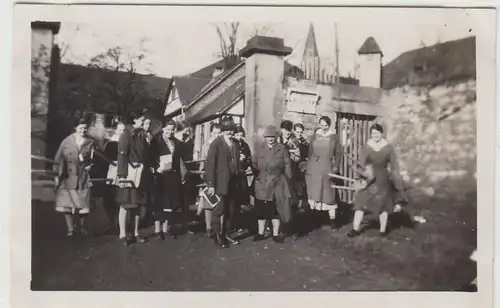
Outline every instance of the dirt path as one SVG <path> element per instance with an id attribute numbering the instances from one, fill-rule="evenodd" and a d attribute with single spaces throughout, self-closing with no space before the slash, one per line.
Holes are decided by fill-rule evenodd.
<path id="1" fill-rule="evenodd" d="M 287 291 L 412 290 L 450 290 L 458 288 L 475 277 L 475 264 L 468 260 L 470 246 L 447 245 L 447 237 L 440 234 L 441 225 L 423 225 L 415 230 L 407 229 L 396 230 L 386 238 L 380 238 L 374 229 L 355 239 L 346 238 L 350 226 L 344 226 L 339 233 L 319 229 L 294 243 L 290 241 L 280 245 L 268 240 L 256 244 L 249 237 L 240 245 L 221 250 L 202 234 L 186 234 L 175 240 L 156 241 L 125 247 L 113 235 L 99 236 L 88 239 L 70 240 L 65 237 L 63 217 L 54 212 L 51 204 L 35 202 L 33 206 L 33 275 L 32 290 L 124 290 L 147 291 L 238 291 Z"/>

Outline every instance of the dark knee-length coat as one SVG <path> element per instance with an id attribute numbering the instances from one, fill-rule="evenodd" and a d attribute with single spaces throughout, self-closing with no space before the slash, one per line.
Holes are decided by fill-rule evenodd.
<path id="1" fill-rule="evenodd" d="M 290 221 L 291 217 L 291 200 L 293 195 L 293 191 L 291 187 L 292 170 L 290 157 L 287 148 L 282 144 L 276 143 L 270 148 L 266 142 L 262 142 L 256 146 L 255 152 L 252 158 L 253 168 L 257 174 L 255 178 L 255 198 L 264 201 L 275 201 L 276 205 L 281 221 L 285 223 Z"/>
<path id="2" fill-rule="evenodd" d="M 139 164 L 143 164 L 143 169 L 140 181 L 139 187 L 134 187 L 118 188 L 115 201 L 121 205 L 133 207 L 139 205 L 147 205 L 147 189 L 152 181 L 150 154 L 149 149 L 149 145 L 141 128 L 137 129 L 129 128 L 120 136 L 118 143 L 118 155 L 117 178 L 127 178 L 128 174 L 129 166 L 137 168 Z"/>
<path id="3" fill-rule="evenodd" d="M 230 183 L 231 179 L 231 175 L 236 176 L 240 173 L 239 148 L 238 142 L 233 141 L 233 145 L 230 149 L 223 136 L 219 136 L 210 144 L 205 165 L 205 176 L 208 187 L 212 187 L 215 189 L 215 193 L 220 196 L 224 196 L 230 193 L 230 188 L 232 188 L 236 185 L 229 185 L 235 183 Z"/>
<path id="4" fill-rule="evenodd" d="M 182 183 L 185 179 L 187 171 L 182 158 L 182 147 L 181 143 L 177 138 L 173 137 L 170 140 L 172 147 L 171 149 L 162 135 L 158 135 L 153 140 L 152 145 L 152 149 L 155 162 L 154 165 L 155 170 L 158 170 L 161 156 L 168 155 L 172 155 L 172 166 L 171 170 L 156 173 L 155 200 L 156 208 L 160 209 L 175 210 L 181 208 L 183 200 Z"/>
<path id="5" fill-rule="evenodd" d="M 367 210 L 375 214 L 391 211 L 395 204 L 405 205 L 408 201 L 407 196 L 404 190 L 404 184 L 399 172 L 399 167 L 393 146 L 385 141 L 383 141 L 383 145 L 379 147 L 375 146 L 373 142 L 369 141 L 363 152 L 364 156 L 363 163 L 366 166 L 370 166 L 373 171 L 373 180 L 369 182 L 367 187 L 357 192 L 355 196 L 354 206 L 355 210 Z"/>

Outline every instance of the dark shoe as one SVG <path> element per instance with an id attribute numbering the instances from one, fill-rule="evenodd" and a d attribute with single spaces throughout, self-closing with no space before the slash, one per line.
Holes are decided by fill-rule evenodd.
<path id="1" fill-rule="evenodd" d="M 212 230 L 210 229 L 209 228 L 206 232 L 207 239 L 208 238 L 213 238 L 214 236 L 214 234 Z"/>
<path id="2" fill-rule="evenodd" d="M 385 238 L 388 234 L 389 233 L 387 230 L 384 232 L 379 231 L 379 236 L 383 238 Z"/>
<path id="3" fill-rule="evenodd" d="M 123 244 L 125 246 L 129 246 L 133 244 L 134 243 L 134 239 L 132 238 L 126 237 L 122 237 L 124 238 L 119 238 L 119 239 Z"/>
<path id="4" fill-rule="evenodd" d="M 265 239 L 265 236 L 262 234 L 257 234 L 253 237 L 253 241 L 255 242 L 257 242 L 261 241 Z"/>
<path id="5" fill-rule="evenodd" d="M 156 240 L 161 241 L 163 241 L 165 238 L 165 234 L 162 232 L 158 232 L 160 233 L 156 233 L 155 236 Z"/>
<path id="6" fill-rule="evenodd" d="M 330 224 L 331 230 L 335 232 L 339 231 L 340 227 L 340 225 L 336 219 L 335 220 L 331 220 Z"/>
<path id="7" fill-rule="evenodd" d="M 279 243 L 280 244 L 284 243 L 284 237 L 282 236 L 273 236 L 272 239 L 275 243 Z"/>
<path id="8" fill-rule="evenodd" d="M 170 232 L 169 231 L 166 235 L 166 237 L 169 237 L 171 239 L 175 239 L 173 240 L 177 239 L 177 235 L 174 234 Z"/>
<path id="9" fill-rule="evenodd" d="M 362 232 L 352 229 L 347 235 L 348 237 L 353 238 L 359 236 L 361 233 Z"/>
<path id="10" fill-rule="evenodd" d="M 218 234 L 217 233 L 214 239 L 215 244 L 221 248 L 228 248 L 229 246 L 227 239 L 223 236 Z"/>
<path id="11" fill-rule="evenodd" d="M 240 241 L 235 239 L 230 236 L 227 236 L 226 238 L 228 242 L 232 245 L 238 245 L 242 243 Z"/>
<path id="12" fill-rule="evenodd" d="M 140 236 L 136 236 L 135 238 L 137 243 L 146 243 L 148 242 L 147 238 Z"/>

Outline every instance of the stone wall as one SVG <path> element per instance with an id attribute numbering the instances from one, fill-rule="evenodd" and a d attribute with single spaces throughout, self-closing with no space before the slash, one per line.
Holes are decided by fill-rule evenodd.
<path id="1" fill-rule="evenodd" d="M 467 184 L 469 188 L 475 190 L 476 182 L 476 80 L 468 80 L 457 83 L 430 88 L 414 87 L 400 87 L 386 92 L 381 101 L 382 114 L 379 120 L 386 130 L 388 140 L 395 145 L 403 175 L 409 184 L 419 188 L 428 195 L 432 195 L 443 186 L 452 186 L 458 182 Z"/>

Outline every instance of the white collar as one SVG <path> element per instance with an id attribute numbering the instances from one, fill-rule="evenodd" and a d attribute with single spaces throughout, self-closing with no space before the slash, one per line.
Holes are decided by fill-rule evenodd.
<path id="1" fill-rule="evenodd" d="M 322 129 L 318 129 L 315 133 L 323 137 L 328 137 L 334 134 L 334 131 L 330 130 L 328 130 L 325 134 Z"/>
<path id="2" fill-rule="evenodd" d="M 376 142 L 371 139 L 367 142 L 367 145 L 371 147 L 374 150 L 378 152 L 379 151 L 383 148 L 388 144 L 386 140 L 383 138 L 378 142 Z"/>
<path id="3" fill-rule="evenodd" d="M 119 137 L 121 137 L 117 134 L 114 134 L 110 139 L 110 141 L 119 141 Z"/>

